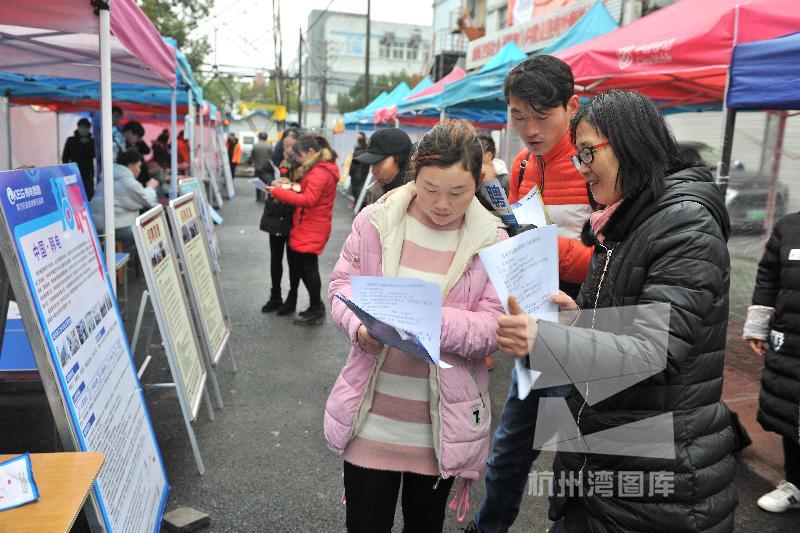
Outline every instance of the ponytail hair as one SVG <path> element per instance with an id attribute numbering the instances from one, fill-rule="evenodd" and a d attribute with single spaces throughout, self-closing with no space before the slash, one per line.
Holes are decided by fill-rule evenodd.
<path id="1" fill-rule="evenodd" d="M 325 137 L 321 135 L 303 134 L 298 137 L 293 148 L 295 151 L 306 152 L 312 149 L 318 152 L 322 152 L 324 150 L 328 150 L 331 155 L 331 160 L 335 161 L 338 156 Z"/>

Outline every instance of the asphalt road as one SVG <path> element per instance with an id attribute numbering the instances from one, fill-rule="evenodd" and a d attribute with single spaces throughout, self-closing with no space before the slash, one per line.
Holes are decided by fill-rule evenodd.
<path id="1" fill-rule="evenodd" d="M 233 321 L 232 342 L 239 369 L 235 375 L 226 356 L 217 371 L 226 407 L 216 411 L 216 420 L 210 422 L 204 409 L 194 426 L 206 469 L 205 476 L 197 473 L 175 394 L 164 390 L 147 390 L 146 397 L 167 469 L 171 490 L 166 510 L 187 505 L 211 514 L 211 525 L 202 531 L 225 532 L 319 532 L 344 531 L 344 507 L 340 502 L 342 488 L 340 459 L 326 449 L 322 432 L 322 416 L 327 395 L 346 356 L 349 342 L 328 323 L 311 329 L 293 325 L 290 318 L 259 313 L 269 291 L 268 238 L 257 227 L 263 204 L 256 204 L 252 190 L 242 178 L 236 182 L 238 195 L 221 210 L 225 220 L 217 229 L 221 247 L 223 290 Z M 774 516 L 758 510 L 754 501 L 771 486 L 741 465 L 736 481 L 741 503 L 736 515 L 737 532 L 779 532 L 800 531 L 800 512 Z M 349 233 L 352 217 L 347 208 L 350 200 L 339 195 L 335 209 L 333 233 L 320 262 L 324 288 L 343 241 Z M 546 532 L 546 497 L 525 496 L 520 516 L 512 532 Z M 498 420 L 507 392 L 511 363 L 502 356 L 495 356 L 496 367 L 491 376 L 490 393 L 494 420 Z M 169 377 L 167 363 L 156 345 L 150 350 L 156 357 L 143 382 L 155 382 Z M 483 496 L 482 483 L 477 483 L 472 490 L 470 516 Z M 444 531 L 455 532 L 466 524 L 459 524 L 449 510 Z M 553 456 L 544 453 L 534 466 L 547 471 Z M 307 307 L 307 296 L 302 288 L 297 310 Z M 132 297 L 141 289 L 142 280 L 132 282 Z M 134 314 L 134 296 L 128 313 Z M 284 275 L 284 294 L 289 281 Z M 402 520 L 398 513 L 397 532 Z"/>

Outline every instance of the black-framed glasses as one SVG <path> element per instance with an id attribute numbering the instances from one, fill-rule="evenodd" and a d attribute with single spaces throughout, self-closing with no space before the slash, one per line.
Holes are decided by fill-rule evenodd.
<path id="1" fill-rule="evenodd" d="M 604 147 L 610 145 L 610 141 L 604 141 L 593 145 L 584 147 L 577 152 L 577 154 L 573 155 L 571 159 L 576 169 L 579 170 L 582 163 L 588 166 L 593 162 L 595 151 Z"/>

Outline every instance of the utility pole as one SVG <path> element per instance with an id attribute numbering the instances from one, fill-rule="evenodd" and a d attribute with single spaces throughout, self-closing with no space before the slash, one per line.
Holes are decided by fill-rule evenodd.
<path id="1" fill-rule="evenodd" d="M 326 122 L 327 108 L 327 94 L 328 72 L 328 46 L 329 44 L 327 40 L 322 40 L 322 57 L 323 61 L 322 68 L 322 72 L 320 88 L 321 92 L 321 119 L 320 128 L 324 131 Z"/>
<path id="2" fill-rule="evenodd" d="M 371 15 L 371 0 L 367 0 L 366 30 L 366 44 L 365 67 L 365 85 L 364 106 L 367 106 L 370 102 L 370 52 L 371 30 L 371 25 L 370 21 Z"/>
<path id="3" fill-rule="evenodd" d="M 303 73 L 302 51 L 303 49 L 303 40 L 302 29 L 299 29 L 298 64 L 298 87 L 297 98 L 298 116 L 297 123 L 301 128 L 303 123 L 302 114 L 303 110 L 302 99 Z"/>
<path id="4" fill-rule="evenodd" d="M 279 105 L 284 103 L 284 93 L 282 85 L 282 42 L 280 16 L 280 0 L 273 0 L 273 36 L 275 56 L 275 77 L 274 81 L 276 100 Z"/>

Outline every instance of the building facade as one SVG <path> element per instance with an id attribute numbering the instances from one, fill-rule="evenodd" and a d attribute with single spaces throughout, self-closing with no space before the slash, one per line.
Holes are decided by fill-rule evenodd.
<path id="1" fill-rule="evenodd" d="M 304 71 L 304 98 L 307 103 L 304 125 L 328 127 L 339 113 L 336 105 L 338 95 L 348 92 L 365 72 L 366 46 L 366 15 L 360 14 L 314 10 L 309 14 L 308 25 L 311 30 L 308 34 L 306 46 L 308 51 Z M 370 77 L 375 77 L 404 71 L 410 75 L 423 73 L 430 57 L 431 29 L 430 25 L 414 25 L 372 20 L 370 34 Z"/>

